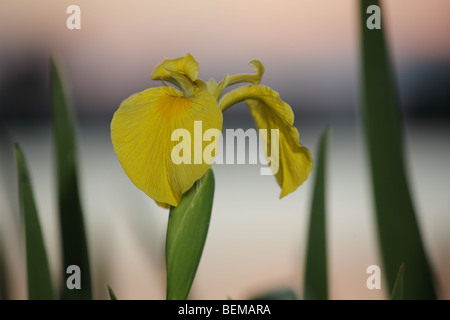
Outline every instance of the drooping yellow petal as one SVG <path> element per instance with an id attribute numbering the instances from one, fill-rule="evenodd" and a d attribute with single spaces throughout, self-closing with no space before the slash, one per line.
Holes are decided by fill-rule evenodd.
<path id="1" fill-rule="evenodd" d="M 172 87 L 163 87 L 151 88 L 131 96 L 122 103 L 114 115 L 111 125 L 111 137 L 114 149 L 125 172 L 133 183 L 159 204 L 164 206 L 168 205 L 177 206 L 181 200 L 181 195 L 191 187 L 195 181 L 202 177 L 211 164 L 203 162 L 196 165 L 193 160 L 189 163 L 175 164 L 172 160 L 172 151 L 180 141 L 172 141 L 172 133 L 177 129 L 186 129 L 191 139 L 191 150 L 183 150 L 183 152 L 190 151 L 194 160 L 194 138 L 199 138 L 198 131 L 194 132 L 194 121 L 201 121 L 200 137 L 201 141 L 201 151 L 208 144 L 213 142 L 203 142 L 203 133 L 210 128 L 221 130 L 222 126 L 222 113 L 215 99 L 206 91 L 206 85 L 202 85 L 194 96 L 187 98 L 180 92 Z"/>
<path id="2" fill-rule="evenodd" d="M 266 156 L 268 151 L 272 149 L 272 140 L 270 132 L 271 129 L 279 129 L 279 159 L 271 159 L 279 164 L 275 177 L 282 190 L 280 198 L 296 190 L 307 178 L 312 169 L 312 158 L 309 150 L 300 144 L 298 131 L 294 126 L 294 115 L 290 106 L 281 100 L 278 93 L 269 87 L 258 85 L 250 85 L 252 86 L 243 87 L 236 89 L 223 96 L 219 103 L 220 107 L 223 111 L 232 105 L 241 101 L 246 101 L 257 126 L 260 129 L 267 129 Z"/>

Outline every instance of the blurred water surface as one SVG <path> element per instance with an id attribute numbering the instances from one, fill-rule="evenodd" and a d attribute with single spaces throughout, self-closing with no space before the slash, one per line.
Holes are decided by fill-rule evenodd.
<path id="1" fill-rule="evenodd" d="M 310 202 L 312 178 L 295 192 L 280 200 L 280 189 L 272 176 L 261 176 L 259 172 L 261 165 L 235 165 L 214 165 L 216 188 L 211 224 L 204 253 L 191 294 L 193 299 L 244 299 L 278 287 L 289 286 L 300 293 L 302 285 L 307 218 Z M 164 244 L 168 211 L 162 209 L 132 184 L 123 171 L 113 151 L 109 136 L 109 121 L 84 121 L 79 127 L 79 151 L 81 191 L 93 268 L 96 298 L 107 298 L 104 282 L 110 284 L 121 299 L 165 299 Z M 352 119 L 327 122 L 302 118 L 296 121 L 302 142 L 315 154 L 319 135 L 327 123 L 332 125 L 332 134 L 329 164 L 328 209 L 328 228 L 330 295 L 331 299 L 380 299 L 385 297 L 384 285 L 381 290 L 367 290 L 366 285 L 366 268 L 373 264 L 381 265 L 376 242 L 371 194 L 361 131 Z M 406 126 L 406 146 L 411 187 L 425 244 L 436 271 L 440 298 L 450 299 L 450 279 L 447 272 L 450 267 L 449 230 L 450 150 L 449 145 L 450 129 L 447 123 L 410 122 Z M 8 123 L 9 138 L 3 133 L 2 139 L 20 143 L 27 157 L 52 268 L 56 277 L 61 272 L 59 265 L 60 253 L 55 193 L 54 164 L 50 126 L 46 123 L 18 124 Z M 5 249 L 7 272 L 13 298 L 26 298 L 23 245 L 20 234 L 16 188 L 16 175 L 11 150 L 3 148 L 1 157 L 0 212 L 0 239 Z M 250 128 L 255 125 L 246 117 L 241 121 L 228 121 L 225 114 L 225 128 Z"/>

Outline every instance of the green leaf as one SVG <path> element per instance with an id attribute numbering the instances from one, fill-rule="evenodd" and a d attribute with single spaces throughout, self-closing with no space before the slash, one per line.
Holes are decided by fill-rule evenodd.
<path id="1" fill-rule="evenodd" d="M 326 226 L 326 170 L 327 152 L 330 130 L 327 128 L 322 134 L 319 145 L 319 150 L 316 165 L 316 169 L 314 186 L 311 207 L 307 246 L 306 261 L 304 284 L 304 300 L 328 300 L 327 267 Z"/>
<path id="2" fill-rule="evenodd" d="M 362 111 L 366 142 L 371 171 L 378 233 L 383 261 L 389 292 L 392 292 L 396 277 L 398 266 L 403 263 L 408 266 L 408 273 L 404 280 L 405 299 L 435 299 L 436 295 L 433 282 L 433 277 L 421 237 L 409 189 L 404 154 L 402 117 L 397 95 L 384 35 L 383 22 L 381 29 L 367 29 L 366 22 L 370 15 L 366 11 L 371 4 L 379 6 L 379 2 L 375 0 L 361 0 L 360 9 L 362 44 Z"/>
<path id="3" fill-rule="evenodd" d="M 403 300 L 404 298 L 404 264 L 401 264 L 400 268 L 399 268 L 395 282 L 393 288 L 390 299 L 393 300 Z"/>
<path id="4" fill-rule="evenodd" d="M 35 203 L 30 179 L 26 163 L 24 156 L 19 146 L 16 146 L 15 151 L 18 171 L 19 199 L 21 213 L 23 220 L 25 234 L 26 254 L 27 271 L 28 293 L 28 298 L 34 300 L 55 299 L 56 297 L 52 282 L 45 246 L 38 215 Z"/>
<path id="5" fill-rule="evenodd" d="M 71 290 L 64 285 L 62 299 L 91 299 L 92 297 L 90 272 L 88 250 L 78 185 L 74 122 L 69 103 L 66 97 L 60 71 L 55 61 L 51 60 L 51 67 L 52 118 L 53 126 L 53 131 L 56 159 L 58 190 L 59 216 L 62 240 L 63 271 L 62 276 L 66 276 L 67 267 L 71 265 L 75 265 L 79 267 L 81 272 L 81 289 Z M 61 282 L 63 285 L 67 282 L 63 278 Z"/>
<path id="6" fill-rule="evenodd" d="M 107 284 L 106 286 L 107 286 L 108 293 L 111 300 L 118 300 L 116 295 L 112 288 Z"/>
<path id="7" fill-rule="evenodd" d="M 254 298 L 251 300 L 298 300 L 297 296 L 293 290 L 289 288 L 280 288 L 282 289 L 275 290 Z"/>
<path id="8" fill-rule="evenodd" d="M 171 207 L 167 229 L 166 248 L 167 286 L 167 300 L 182 300 L 187 298 L 199 264 L 206 239 L 208 231 L 213 201 L 215 181 L 212 169 L 209 169 L 202 178 L 197 181 L 190 190 L 183 194 L 180 204 L 176 207 Z"/>

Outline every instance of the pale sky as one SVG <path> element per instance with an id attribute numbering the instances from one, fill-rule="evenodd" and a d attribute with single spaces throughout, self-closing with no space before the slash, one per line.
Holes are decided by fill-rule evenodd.
<path id="1" fill-rule="evenodd" d="M 348 105 L 357 91 L 359 56 L 358 8 L 356 0 L 306 0 L 210 1 L 206 0 L 132 1 L 76 1 L 81 10 L 81 30 L 67 30 L 66 23 L 68 16 L 66 10 L 72 1 L 50 1 L 2 0 L 0 4 L 0 68 L 19 63 L 29 52 L 56 53 L 63 61 L 77 104 L 84 107 L 109 109 L 109 105 L 118 103 L 128 96 L 143 89 L 161 84 L 150 80 L 151 71 L 164 58 L 175 58 L 190 52 L 200 64 L 200 77 L 206 80 L 212 76 L 219 80 L 227 73 L 251 72 L 247 62 L 258 57 L 265 65 L 266 73 L 262 83 L 275 87 L 280 94 L 294 100 L 296 93 L 316 102 L 307 107 L 332 108 L 329 103 L 335 101 Z M 450 18 L 450 0 L 397 0 L 382 2 L 383 26 L 388 32 L 394 61 L 398 66 L 409 65 L 429 59 L 450 60 Z"/>

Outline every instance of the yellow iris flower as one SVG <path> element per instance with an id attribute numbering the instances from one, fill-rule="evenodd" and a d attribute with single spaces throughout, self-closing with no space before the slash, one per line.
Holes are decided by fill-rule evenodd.
<path id="1" fill-rule="evenodd" d="M 178 141 L 171 141 L 174 130 L 184 128 L 194 135 L 194 121 L 202 121 L 202 131 L 213 129 L 221 131 L 223 119 L 222 112 L 232 105 L 242 101 L 246 102 L 259 129 L 279 129 L 279 152 L 277 161 L 279 167 L 275 174 L 276 179 L 282 190 L 280 198 L 296 190 L 307 178 L 312 169 L 312 159 L 309 150 L 300 144 L 298 130 L 293 126 L 294 116 L 291 107 L 280 99 L 279 94 L 271 88 L 259 85 L 264 69 L 262 63 L 257 60 L 250 61 L 256 74 L 227 75 L 218 85 L 212 78 L 206 83 L 197 78 L 199 69 L 198 62 L 188 53 L 186 56 L 175 59 L 167 59 L 155 68 L 151 76 L 155 80 L 161 80 L 166 86 L 147 89 L 133 95 L 123 101 L 113 117 L 111 124 L 111 138 L 115 152 L 125 172 L 133 183 L 161 206 L 179 206 L 182 194 L 191 188 L 195 181 L 202 177 L 211 165 L 209 162 L 176 164 L 172 161 L 171 154 Z M 220 97 L 225 87 L 246 81 L 253 85 L 238 88 Z M 270 133 L 266 138 L 266 155 L 272 143 Z M 218 144 L 219 140 L 211 142 L 203 142 L 203 149 L 210 144 Z M 168 86 L 165 82 L 170 82 L 181 90 Z"/>

